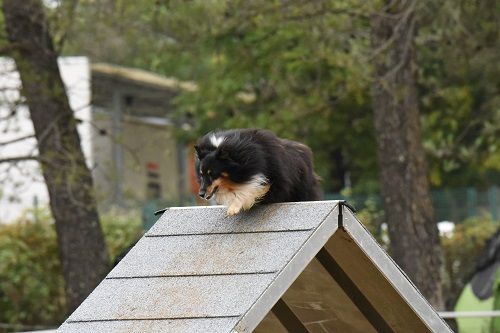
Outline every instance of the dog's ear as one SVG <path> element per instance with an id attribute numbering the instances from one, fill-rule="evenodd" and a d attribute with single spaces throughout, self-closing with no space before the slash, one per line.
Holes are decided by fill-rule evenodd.
<path id="1" fill-rule="evenodd" d="M 201 156 L 201 148 L 200 150 L 199 146 L 196 145 L 194 146 L 196 158 L 197 156 L 200 160 Z"/>

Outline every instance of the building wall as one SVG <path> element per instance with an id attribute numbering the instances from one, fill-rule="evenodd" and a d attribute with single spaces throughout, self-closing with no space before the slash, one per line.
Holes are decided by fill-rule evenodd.
<path id="1" fill-rule="evenodd" d="M 179 180 L 180 170 L 178 170 L 177 149 L 175 140 L 171 126 L 160 126 L 146 124 L 131 120 L 125 120 L 123 124 L 123 136 L 124 158 L 125 163 L 123 188 L 125 199 L 129 198 L 142 200 L 146 199 L 147 183 L 156 182 L 152 174 L 156 174 L 159 177 L 157 182 L 160 186 L 161 200 L 169 202 L 178 202 L 180 198 L 179 187 Z"/>
<path id="2" fill-rule="evenodd" d="M 123 195 L 122 205 L 129 206 L 135 206 L 151 198 L 148 188 L 157 184 L 161 201 L 173 204 L 177 204 L 180 200 L 183 191 L 180 185 L 181 170 L 179 170 L 177 143 L 175 139 L 172 126 L 156 124 L 151 124 L 136 118 L 124 116 L 121 125 L 121 135 L 113 134 L 111 113 L 101 109 L 95 108 L 93 114 L 94 132 L 92 141 L 93 145 L 92 149 L 95 162 L 93 174 L 97 191 L 98 201 L 101 209 L 106 209 L 117 203 L 115 191 L 121 191 Z M 122 180 L 119 176 L 114 161 L 113 144 L 120 145 L 123 152 Z M 99 134 L 104 131 L 105 135 Z"/>
<path id="3" fill-rule="evenodd" d="M 111 194 L 114 190 L 115 175 L 112 154 L 112 148 L 113 140 L 111 136 L 112 134 L 111 114 L 103 112 L 103 110 L 93 107 L 92 114 L 92 131 L 91 138 L 93 162 L 92 171 L 94 181 L 94 185 L 96 189 L 96 197 L 100 209 L 110 206 L 113 202 Z"/>
<path id="4" fill-rule="evenodd" d="M 93 153 L 96 164 L 94 172 L 100 208 L 105 209 L 113 205 L 137 207 L 154 198 L 161 205 L 175 205 L 180 204 L 184 195 L 187 191 L 185 163 L 181 145 L 179 145 L 174 136 L 174 125 L 171 120 L 175 107 L 171 100 L 178 94 L 178 85 L 173 83 L 179 81 L 135 69 L 103 64 L 96 64 L 91 66 L 92 72 L 92 111 L 94 127 L 93 142 Z M 106 135 L 98 135 L 102 131 Z"/>
<path id="5" fill-rule="evenodd" d="M 160 85 L 120 77 L 116 75 L 96 74 L 86 57 L 66 57 L 59 59 L 59 66 L 68 97 L 76 118 L 81 120 L 77 126 L 86 160 L 93 173 L 99 207 L 106 208 L 113 204 L 115 185 L 119 184 L 123 189 L 124 199 L 128 203 L 145 200 L 148 177 L 147 165 L 156 164 L 161 197 L 167 202 L 175 204 L 186 190 L 179 186 L 182 173 L 186 170 L 180 170 L 175 141 L 167 120 L 174 109 L 171 100 L 176 94 L 176 90 Z M 0 165 L 0 223 L 11 222 L 35 206 L 43 207 L 48 206 L 48 195 L 38 163 L 31 161 L 19 163 L 19 169 L 6 163 Z M 0 57 L 0 116 L 7 116 L 11 111 L 11 107 L 17 103 L 20 97 L 20 80 L 12 59 Z M 34 133 L 27 107 L 17 106 L 17 112 L 11 121 L 0 123 L 1 141 L 7 141 Z M 9 157 L 36 154 L 36 139 L 29 139 L 0 147 L 0 157 Z M 120 137 L 114 137 L 110 114 L 116 109 L 115 98 L 117 92 L 122 98 L 120 107 L 123 118 L 123 131 Z M 123 141 L 124 172 L 121 180 L 116 179 L 113 162 L 113 143 Z M 156 125 L 147 124 L 136 120 L 140 118 Z M 100 134 L 100 130 L 104 131 L 105 135 Z M 131 69 L 121 69 L 126 72 Z"/>

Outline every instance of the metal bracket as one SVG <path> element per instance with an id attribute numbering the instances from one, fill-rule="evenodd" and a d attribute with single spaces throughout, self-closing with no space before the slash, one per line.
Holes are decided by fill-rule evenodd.
<path id="1" fill-rule="evenodd" d="M 162 214 L 170 208 L 163 208 L 165 209 L 161 209 L 159 210 L 154 212 L 154 215 L 157 216 Z"/>
<path id="2" fill-rule="evenodd" d="M 343 207 L 347 207 L 351 212 L 355 213 L 356 211 L 356 209 L 350 204 L 346 201 L 344 200 L 339 202 L 338 224 L 338 227 L 342 229 L 346 229 L 344 228 L 343 217 Z"/>

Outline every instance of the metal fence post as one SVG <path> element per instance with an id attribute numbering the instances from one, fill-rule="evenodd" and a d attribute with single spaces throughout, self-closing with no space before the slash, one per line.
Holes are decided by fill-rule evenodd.
<path id="1" fill-rule="evenodd" d="M 477 200 L 477 194 L 476 189 L 472 187 L 468 187 L 466 191 L 467 205 L 467 217 L 472 217 L 476 216 Z"/>

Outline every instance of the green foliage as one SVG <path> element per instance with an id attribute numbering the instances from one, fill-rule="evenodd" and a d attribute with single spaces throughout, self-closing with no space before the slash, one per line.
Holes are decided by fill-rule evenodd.
<path id="1" fill-rule="evenodd" d="M 38 210 L 36 222 L 33 211 L 27 213 L 15 223 L 9 224 L 0 224 L 0 323 L 7 323 L 12 325 L 12 331 L 31 329 L 34 325 L 39 328 L 56 326 L 62 322 L 66 316 L 64 292 L 64 282 L 58 256 L 56 235 L 52 219 L 46 210 Z M 137 214 L 114 211 L 102 216 L 102 225 L 111 258 L 114 258 L 139 237 L 142 231 L 140 220 Z"/>
<path id="2" fill-rule="evenodd" d="M 329 1 L 314 3 L 294 3 L 282 7 L 278 1 L 241 1 L 223 6 L 211 31 L 199 31 L 196 45 L 201 45 L 211 61 L 206 65 L 204 75 L 198 75 L 196 81 L 200 88 L 197 92 L 181 96 L 178 101 L 180 114 L 191 113 L 195 119 L 193 131 L 189 135 L 195 136 L 215 128 L 262 127 L 270 129 L 282 136 L 303 141 L 310 145 L 316 153 L 316 169 L 324 180 L 323 185 L 326 190 L 332 189 L 333 171 L 343 166 L 332 163 L 332 155 L 339 151 L 355 183 L 361 183 L 361 179 L 375 176 L 376 168 L 371 114 L 367 107 L 369 78 L 364 56 L 368 42 L 363 36 L 342 34 L 354 21 L 359 24 L 358 20 L 343 14 L 330 14 L 328 10 L 341 12 L 347 3 L 338 2 L 334 7 Z M 316 19 L 311 19 L 323 8 L 328 8 Z M 361 6 L 353 1 L 348 3 L 355 8 Z M 364 156 L 363 162 L 353 156 Z"/>
<path id="3" fill-rule="evenodd" d="M 131 211 L 126 212 L 115 209 L 101 216 L 101 224 L 106 241 L 108 252 L 112 263 L 117 256 L 131 244 L 137 240 L 142 234 L 142 227 L 140 215 L 136 212 Z"/>
<path id="4" fill-rule="evenodd" d="M 22 218 L 16 223 L 4 225 L 0 225 L 0 322 L 12 324 L 21 324 L 28 325 L 43 324 L 49 326 L 55 325 L 65 318 L 64 305 L 64 284 L 57 252 L 57 244 L 55 231 L 51 223 L 48 214 L 42 213 L 39 221 L 35 223 L 26 216 Z"/>
<path id="5" fill-rule="evenodd" d="M 178 120 L 191 126 L 179 126 L 181 138 L 191 139 L 209 130 L 232 127 L 266 127 L 283 136 L 307 142 L 315 152 L 316 169 L 324 180 L 323 185 L 326 191 L 340 190 L 339 184 L 348 170 L 355 192 L 378 192 L 377 165 L 370 96 L 371 76 L 370 18 L 377 3 L 354 0 L 288 1 L 267 0 L 245 1 L 210 0 L 180 1 L 143 1 L 85 0 L 78 3 L 71 15 L 54 15 L 54 29 L 67 29 L 64 53 L 89 55 L 93 61 L 104 61 L 143 68 L 162 74 L 196 82 L 200 88 L 195 92 L 186 92 L 177 98 Z M 500 101 L 496 81 L 500 74 L 496 59 L 499 54 L 498 3 L 493 0 L 475 3 L 448 0 L 440 2 L 425 1 L 419 4 L 419 31 L 417 40 L 419 92 L 425 147 L 428 153 L 432 185 L 437 186 L 465 186 L 498 182 L 500 173 L 500 148 L 498 144 L 500 117 Z M 65 14 L 71 6 L 66 4 L 59 9 Z"/>
<path id="6" fill-rule="evenodd" d="M 376 178 L 377 171 L 371 113 L 369 107 L 369 70 L 365 62 L 369 39 L 363 30 L 367 25 L 362 13 L 369 11 L 370 5 L 359 1 L 347 1 L 291 2 L 285 6 L 279 1 L 168 1 L 155 3 L 100 1 L 98 5 L 90 1 L 83 1 L 76 10 L 77 19 L 67 42 L 66 53 L 84 52 L 98 61 L 110 61 L 132 66 L 139 66 L 159 73 L 195 81 L 199 88 L 196 92 L 182 94 L 177 100 L 178 117 L 181 122 L 187 117 L 192 119 L 190 131 L 178 131 L 186 139 L 192 139 L 215 128 L 260 127 L 271 129 L 282 136 L 307 142 L 316 153 L 317 170 L 324 180 L 323 184 L 326 190 L 333 189 L 337 170 L 348 164 L 353 183 L 361 185 L 364 181 Z M 335 164 L 331 163 L 332 155 L 340 151 L 343 160 Z M 117 43 L 125 47 L 114 50 Z M 353 25 L 359 27 L 359 31 L 352 31 Z M 95 36 L 92 40 L 87 39 L 87 34 Z M 126 22 L 134 22 L 133 28 Z M 110 45 L 101 49 L 98 45 Z M 102 37 L 105 41 L 95 42 Z"/>
<path id="7" fill-rule="evenodd" d="M 388 236 L 387 231 L 383 226 L 384 221 L 385 217 L 384 211 L 380 209 L 380 207 L 374 198 L 368 198 L 364 203 L 364 208 L 358 211 L 356 214 L 359 219 L 367 228 L 382 246 L 387 250 L 389 246 Z"/>
<path id="8" fill-rule="evenodd" d="M 500 146 L 497 141 L 500 134 L 500 98 L 497 81 L 500 76 L 500 68 L 497 61 L 500 48 L 500 30 L 498 24 L 500 17 L 500 7 L 497 1 L 486 0 L 479 3 L 463 2 L 458 6 L 456 1 L 429 2 L 422 10 L 422 26 L 418 39 L 421 103 L 423 114 L 424 144 L 429 154 L 431 169 L 431 182 L 437 186 L 461 186 L 471 184 L 497 183 L 500 169 Z"/>

